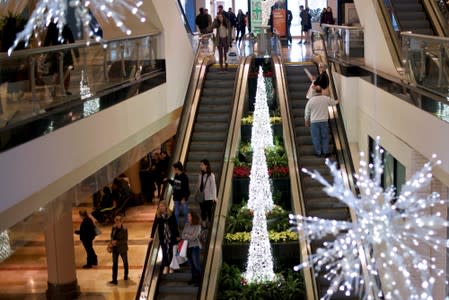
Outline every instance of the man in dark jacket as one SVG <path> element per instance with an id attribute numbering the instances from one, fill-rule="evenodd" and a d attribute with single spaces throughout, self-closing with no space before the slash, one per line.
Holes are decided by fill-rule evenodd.
<path id="1" fill-rule="evenodd" d="M 172 167 L 175 174 L 174 179 L 167 179 L 169 183 L 173 186 L 173 198 L 175 206 L 174 210 L 177 223 L 180 224 L 179 220 L 179 216 L 181 207 L 182 207 L 185 220 L 186 223 L 187 221 L 188 207 L 188 203 L 187 203 L 189 195 L 190 195 L 189 182 L 187 175 L 184 172 L 183 166 L 181 162 L 176 162 Z"/>
<path id="2" fill-rule="evenodd" d="M 96 235 L 95 229 L 95 225 L 91 218 L 88 215 L 86 210 L 83 209 L 79 211 L 79 216 L 83 219 L 81 224 L 80 229 L 75 231 L 75 234 L 78 234 L 87 254 L 87 263 L 82 267 L 86 269 L 98 264 L 97 260 L 97 256 L 93 248 L 93 241 Z"/>
<path id="3" fill-rule="evenodd" d="M 199 10 L 199 14 L 196 17 L 195 22 L 201 34 L 205 34 L 208 33 L 208 29 L 211 24 L 209 24 L 209 19 L 208 15 L 205 14 L 204 10 L 205 9 L 201 7 Z"/>
<path id="4" fill-rule="evenodd" d="M 124 272 L 124 280 L 128 280 L 128 258 L 127 254 L 128 250 L 128 232 L 127 228 L 123 225 L 123 221 L 121 216 L 116 216 L 114 220 L 114 224 L 112 228 L 111 235 L 111 240 L 108 247 L 112 253 L 113 263 L 112 270 L 113 272 L 112 277 L 112 281 L 109 282 L 110 284 L 117 285 L 118 283 L 117 279 L 118 275 L 118 257 L 121 256 L 123 262 Z"/>

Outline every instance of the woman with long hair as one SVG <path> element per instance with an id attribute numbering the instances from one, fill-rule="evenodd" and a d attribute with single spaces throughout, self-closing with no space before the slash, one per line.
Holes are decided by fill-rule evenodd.
<path id="1" fill-rule="evenodd" d="M 185 226 L 182 233 L 182 238 L 188 241 L 188 245 L 187 254 L 188 261 L 191 267 L 192 279 L 187 283 L 197 285 L 198 287 L 199 283 L 201 274 L 200 249 L 200 236 L 201 230 L 200 219 L 198 215 L 194 212 L 189 212 L 188 217 L 188 222 Z"/>
<path id="2" fill-rule="evenodd" d="M 228 69 L 227 57 L 227 53 L 230 45 L 229 38 L 228 30 L 231 26 L 228 19 L 223 16 L 223 14 L 218 14 L 213 23 L 211 27 L 216 29 L 216 38 L 219 55 L 220 71 L 223 72 Z M 225 69 L 223 69 L 223 64 L 225 64 Z"/>
<path id="3" fill-rule="evenodd" d="M 159 203 L 152 229 L 151 238 L 153 238 L 157 228 L 158 232 L 159 238 L 163 254 L 162 264 L 163 270 L 163 274 L 172 273 L 174 272 L 169 267 L 173 254 L 173 247 L 180 240 L 178 226 L 175 217 L 172 212 L 169 208 L 166 201 L 161 201 Z"/>
<path id="4" fill-rule="evenodd" d="M 200 198 L 201 217 L 204 227 L 207 227 L 208 222 L 211 223 L 212 219 L 214 207 L 217 197 L 217 192 L 216 185 L 215 176 L 211 169 L 209 160 L 205 159 L 200 161 L 200 172 L 198 180 L 198 193 L 203 196 L 201 200 Z"/>

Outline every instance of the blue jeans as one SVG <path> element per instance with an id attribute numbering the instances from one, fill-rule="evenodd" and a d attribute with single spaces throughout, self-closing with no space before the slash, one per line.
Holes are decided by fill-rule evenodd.
<path id="1" fill-rule="evenodd" d="M 324 121 L 322 122 L 317 122 L 311 123 L 311 135 L 314 148 L 315 152 L 316 155 L 327 154 L 329 153 L 329 128 L 328 121 Z"/>
<path id="2" fill-rule="evenodd" d="M 182 206 L 184 218 L 185 219 L 185 223 L 187 223 L 188 205 L 187 201 L 184 202 L 184 204 L 181 204 L 181 201 L 174 201 L 175 206 L 174 207 L 174 211 L 176 220 L 178 225 L 179 225 L 179 217 L 181 206 Z"/>
<path id="3" fill-rule="evenodd" d="M 200 280 L 201 270 L 200 253 L 200 249 L 199 245 L 194 247 L 189 247 L 187 251 L 187 256 L 190 267 L 191 265 L 192 280 L 197 282 Z"/>

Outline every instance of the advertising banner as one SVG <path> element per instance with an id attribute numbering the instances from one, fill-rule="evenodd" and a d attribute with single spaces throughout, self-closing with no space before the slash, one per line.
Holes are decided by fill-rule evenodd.
<path id="1" fill-rule="evenodd" d="M 272 15 L 273 23 L 273 29 L 274 33 L 275 33 L 281 37 L 285 37 L 287 34 L 286 13 L 287 15 L 286 4 L 286 0 L 279 0 L 277 1 L 276 1 L 272 8 L 272 12 L 273 16 Z"/>
<path id="2" fill-rule="evenodd" d="M 250 9 L 251 27 L 251 31 L 256 34 L 260 33 L 261 29 L 260 30 L 262 23 L 262 9 L 261 0 L 251 0 L 250 3 Z"/>

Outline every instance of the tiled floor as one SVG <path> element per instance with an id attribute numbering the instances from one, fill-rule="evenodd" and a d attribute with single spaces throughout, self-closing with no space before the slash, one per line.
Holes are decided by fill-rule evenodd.
<path id="1" fill-rule="evenodd" d="M 111 230 L 111 226 L 101 226 L 102 232 L 94 241 L 94 248 L 98 257 L 98 266 L 91 269 L 82 269 L 86 259 L 85 251 L 77 235 L 74 235 L 75 247 L 75 256 L 77 279 L 82 293 L 79 299 L 99 299 L 103 300 L 112 299 L 117 300 L 134 298 L 141 274 L 151 229 L 154 219 L 156 204 L 131 207 L 126 210 L 125 224 L 128 228 L 129 236 L 129 274 L 130 280 L 126 281 L 120 280 L 124 275 L 120 259 L 119 262 L 119 283 L 116 287 L 108 284 L 111 279 L 112 269 L 112 261 L 111 254 L 107 253 L 106 248 L 107 241 Z M 0 299 L 45 299 L 45 292 L 47 288 L 47 277 L 44 239 L 43 235 L 33 236 L 26 246 L 18 248 L 12 256 L 0 264 Z M 78 209 L 74 207 L 72 211 L 73 229 L 79 228 L 81 220 L 78 214 Z"/>

